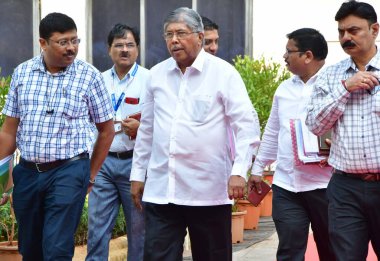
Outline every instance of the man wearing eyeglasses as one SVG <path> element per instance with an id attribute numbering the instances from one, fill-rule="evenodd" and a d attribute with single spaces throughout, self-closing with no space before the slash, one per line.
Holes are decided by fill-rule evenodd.
<path id="1" fill-rule="evenodd" d="M 233 66 L 219 58 L 204 51 L 203 46 L 204 30 L 200 15 L 192 9 L 183 7 L 172 11 L 164 21 L 164 38 L 171 57 L 155 66 L 151 70 L 151 80 L 147 88 L 146 100 L 142 106 L 142 116 L 134 152 L 133 165 L 131 175 L 133 200 L 137 208 L 143 209 L 140 198 L 143 192 L 144 209 L 146 217 L 146 230 L 144 252 L 144 260 L 182 260 L 183 244 L 187 227 L 190 235 L 193 260 L 232 260 L 231 217 L 231 200 L 243 197 L 246 173 L 251 163 L 252 155 L 259 142 L 259 124 L 257 114 L 252 105 L 241 77 Z M 236 134 L 236 156 L 233 165 L 230 156 L 226 129 L 231 126 Z"/>
<path id="2" fill-rule="evenodd" d="M 147 83 L 149 79 L 149 71 L 136 63 L 139 52 L 140 37 L 137 29 L 123 24 L 116 24 L 108 34 L 108 52 L 114 64 L 112 68 L 103 73 L 106 85 L 110 95 L 115 114 L 114 122 L 116 134 L 106 158 L 97 176 L 96 182 L 89 196 L 89 214 L 87 253 L 86 261 L 108 260 L 109 250 L 109 243 L 114 225 L 121 205 L 123 209 L 127 229 L 128 247 L 128 261 L 143 261 L 144 236 L 145 232 L 144 216 L 142 211 L 134 207 L 131 197 L 129 180 L 135 139 L 140 121 L 129 116 L 141 112 L 142 99 L 145 93 Z"/>
<path id="3" fill-rule="evenodd" d="M 334 169 L 333 174 L 327 189 L 329 204 L 329 230 L 331 243 L 338 260 L 366 260 L 370 240 L 375 252 L 380 259 L 380 234 L 378 233 L 380 225 L 380 96 L 379 88 L 380 68 L 380 51 L 375 42 L 379 32 L 379 25 L 375 8 L 366 2 L 348 1 L 341 5 L 335 16 L 338 25 L 339 41 L 343 49 L 350 57 L 338 63 L 327 68 L 316 83 L 308 109 L 308 116 L 306 122 L 311 131 L 317 135 L 321 135 L 332 129 L 332 142 L 329 163 Z"/>
<path id="4" fill-rule="evenodd" d="M 21 156 L 20 162 L 13 170 L 13 203 L 18 226 L 19 251 L 25 261 L 48 260 L 72 260 L 74 249 L 74 236 L 82 211 L 86 195 L 95 181 L 95 177 L 101 166 L 113 139 L 114 129 L 112 120 L 113 112 L 101 73 L 92 66 L 76 58 L 79 42 L 75 23 L 69 16 L 59 13 L 51 13 L 41 20 L 39 27 L 41 54 L 19 65 L 13 73 L 10 90 L 2 113 L 7 116 L 0 133 L 0 155 L 1 159 L 19 149 Z M 99 133 L 95 141 L 93 132 L 94 123 Z M 91 160 L 88 153 L 95 142 Z"/>
<path id="5" fill-rule="evenodd" d="M 328 52 L 327 42 L 321 33 L 312 28 L 302 28 L 287 34 L 288 39 L 285 53 L 283 57 L 287 67 L 294 75 L 282 83 L 277 89 L 274 95 L 272 107 L 259 150 L 254 162 L 248 184 L 250 188 L 255 185 L 259 191 L 264 168 L 276 161 L 276 168 L 272 187 L 273 193 L 273 210 L 272 215 L 275 225 L 279 241 L 276 257 L 277 261 L 305 261 L 305 254 L 308 240 L 310 224 L 312 229 L 320 261 L 335 261 L 328 237 L 328 224 L 327 219 L 328 206 L 326 188 L 331 176 L 331 167 L 316 163 L 304 165 L 295 159 L 299 157 L 292 148 L 291 120 L 298 119 L 305 122 L 306 114 L 306 108 L 315 83 L 324 65 Z"/>

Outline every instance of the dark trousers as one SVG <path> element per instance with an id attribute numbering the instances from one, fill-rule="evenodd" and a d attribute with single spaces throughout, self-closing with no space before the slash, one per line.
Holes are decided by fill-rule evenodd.
<path id="1" fill-rule="evenodd" d="M 295 261 L 304 260 L 306 250 L 310 224 L 313 231 L 314 239 L 316 243 L 319 257 L 321 261 L 334 261 L 335 259 L 328 237 L 328 205 L 326 193 L 326 189 L 319 189 L 311 191 L 294 193 L 272 184 L 273 196 L 273 205 L 272 214 L 279 239 L 279 243 L 277 253 L 277 261 Z"/>
<path id="2" fill-rule="evenodd" d="M 159 205 L 158 204 L 146 203 L 145 207 L 146 229 L 144 251 L 144 261 L 177 261 L 182 260 L 184 238 L 186 234 L 186 228 L 188 228 L 191 243 L 192 257 L 194 261 L 232 261 L 231 215 L 231 205 L 209 206 L 183 206 L 171 204 Z"/>
<path id="3" fill-rule="evenodd" d="M 49 171 L 40 173 L 36 171 L 17 165 L 13 171 L 14 186 L 13 195 L 13 200 L 15 213 L 19 228 L 18 232 L 19 244 L 19 250 L 23 257 L 23 261 L 65 261 L 72 260 L 74 252 L 74 234 L 78 225 L 85 199 L 90 173 L 90 166 L 89 159 L 81 159 L 75 161 L 69 162 L 59 167 Z"/>
<path id="4" fill-rule="evenodd" d="M 334 174 L 332 177 L 328 186 L 327 193 L 329 201 L 329 229 L 330 237 L 334 251 L 339 261 L 365 261 L 368 254 L 368 244 L 371 239 L 373 248 L 379 260 L 380 257 L 380 181 L 374 182 L 364 181 L 350 177 Z"/>

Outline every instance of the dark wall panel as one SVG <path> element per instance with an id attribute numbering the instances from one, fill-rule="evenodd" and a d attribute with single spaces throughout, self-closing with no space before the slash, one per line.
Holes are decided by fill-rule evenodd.
<path id="1" fill-rule="evenodd" d="M 0 34 L 2 39 L 0 41 L 0 59 L 1 75 L 6 76 L 12 74 L 15 67 L 22 62 L 33 57 L 33 1 L 29 0 L 0 0 Z"/>
<path id="2" fill-rule="evenodd" d="M 167 49 L 165 41 L 162 36 L 163 32 L 163 21 L 168 13 L 180 7 L 192 7 L 192 0 L 167 0 L 163 1 L 151 0 L 146 0 L 146 33 L 147 31 L 146 40 L 146 67 L 150 68 L 154 65 L 164 60 L 170 56 Z"/>
<path id="3" fill-rule="evenodd" d="M 244 0 L 220 0 L 206 1 L 198 0 L 197 4 L 198 13 L 209 18 L 219 25 L 219 47 L 217 55 L 228 62 L 232 62 L 232 60 L 237 55 L 244 55 L 245 43 L 245 7 Z"/>
<path id="4" fill-rule="evenodd" d="M 140 0 L 92 0 L 92 35 L 93 39 L 92 45 L 93 65 L 101 71 L 104 71 L 110 68 L 113 64 L 108 54 L 107 35 L 115 23 L 123 23 L 133 27 L 137 27 L 140 31 Z"/>

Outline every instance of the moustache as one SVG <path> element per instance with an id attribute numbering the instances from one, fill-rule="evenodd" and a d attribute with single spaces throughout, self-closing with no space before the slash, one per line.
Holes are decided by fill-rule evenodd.
<path id="1" fill-rule="evenodd" d="M 343 49 L 344 48 L 350 47 L 354 47 L 357 45 L 353 42 L 351 41 L 347 41 L 345 42 L 341 45 Z"/>
<path id="2" fill-rule="evenodd" d="M 75 55 L 75 52 L 71 51 L 67 51 L 64 55 L 64 56 Z"/>
<path id="3" fill-rule="evenodd" d="M 121 55 L 121 57 L 124 57 L 128 58 L 129 57 L 129 53 L 127 52 L 122 52 Z"/>

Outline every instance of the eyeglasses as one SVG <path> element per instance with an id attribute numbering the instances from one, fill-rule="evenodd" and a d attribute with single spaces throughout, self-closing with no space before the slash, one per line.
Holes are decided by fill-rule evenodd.
<path id="1" fill-rule="evenodd" d="M 70 43 L 75 46 L 78 46 L 81 40 L 78 38 L 73 39 L 69 40 L 65 39 L 57 41 L 50 39 L 48 39 L 48 40 L 58 44 L 60 47 L 64 47 L 63 48 L 68 46 L 69 44 Z"/>
<path id="2" fill-rule="evenodd" d="M 132 43 L 117 43 L 113 45 L 114 48 L 120 50 L 124 49 L 125 46 L 128 49 L 132 49 L 136 47 L 136 44 Z"/>
<path id="3" fill-rule="evenodd" d="M 304 51 L 294 50 L 292 50 L 286 49 L 285 53 L 288 55 L 292 53 L 304 53 Z"/>
<path id="4" fill-rule="evenodd" d="M 183 39 L 185 38 L 191 34 L 194 34 L 199 32 L 189 32 L 183 31 L 179 31 L 177 32 L 167 32 L 163 34 L 164 39 L 167 40 L 171 40 L 175 35 L 177 38 L 178 39 Z"/>

